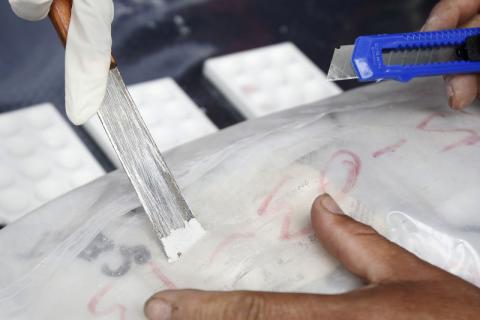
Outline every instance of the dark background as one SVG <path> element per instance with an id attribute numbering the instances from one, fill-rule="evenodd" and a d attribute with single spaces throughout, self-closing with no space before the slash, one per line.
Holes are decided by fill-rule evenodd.
<path id="1" fill-rule="evenodd" d="M 114 52 L 126 82 L 130 84 L 163 77 L 174 77 L 181 86 L 207 114 L 219 128 L 223 128 L 243 120 L 202 76 L 202 65 L 204 60 L 210 57 L 286 41 L 292 41 L 323 70 L 327 71 L 335 46 L 353 43 L 357 36 L 365 34 L 408 32 L 419 30 L 437 0 L 205 0 L 116 0 L 113 33 Z M 7 0 L 0 1 L 0 113 L 44 102 L 52 102 L 64 115 L 63 50 L 49 22 L 28 22 L 18 19 L 11 11 Z M 107 171 L 114 168 L 81 127 L 75 127 L 76 132 Z M 354 81 L 338 83 L 346 90 L 361 84 Z"/>

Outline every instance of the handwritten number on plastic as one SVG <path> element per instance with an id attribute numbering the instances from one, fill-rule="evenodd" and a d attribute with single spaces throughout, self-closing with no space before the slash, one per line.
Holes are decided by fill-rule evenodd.
<path id="1" fill-rule="evenodd" d="M 126 274 L 130 269 L 133 263 L 140 265 L 147 263 L 150 260 L 151 256 L 150 252 L 148 251 L 146 247 L 140 245 L 133 247 L 120 246 L 119 250 L 122 260 L 121 265 L 116 268 L 112 269 L 108 264 L 104 264 L 101 269 L 103 274 L 112 277 L 120 277 Z"/>
<path id="2" fill-rule="evenodd" d="M 127 246 L 121 246 L 117 249 L 121 259 L 120 265 L 116 267 L 113 267 L 109 264 L 104 264 L 101 269 L 103 274 L 110 277 L 120 277 L 126 274 L 131 268 L 133 264 L 142 265 L 148 262 L 151 258 L 151 253 L 145 246 L 141 245 L 131 247 Z M 95 260 L 104 253 L 115 249 L 115 243 L 104 235 L 100 234 L 80 253 L 79 257 L 87 261 L 91 262 Z"/>
<path id="3" fill-rule="evenodd" d="M 114 242 L 102 234 L 98 234 L 90 244 L 80 253 L 79 257 L 83 259 L 88 261 L 92 261 L 96 259 L 102 253 L 110 251 L 114 249 Z"/>
<path id="4" fill-rule="evenodd" d="M 437 112 L 430 115 L 425 119 L 417 125 L 417 129 L 428 132 L 441 133 L 463 133 L 467 135 L 462 139 L 446 146 L 442 150 L 443 152 L 450 151 L 459 147 L 464 146 L 470 146 L 478 144 L 480 141 L 480 136 L 478 132 L 472 129 L 460 129 L 456 128 L 452 129 L 433 129 L 430 127 L 432 122 L 436 119 L 441 118 L 445 118 L 446 114 Z"/>
<path id="5" fill-rule="evenodd" d="M 347 171 L 347 175 L 345 183 L 340 191 L 342 194 L 346 194 L 350 192 L 356 185 L 361 168 L 361 161 L 358 155 L 348 150 L 340 150 L 335 152 L 332 156 L 327 162 L 324 169 L 321 173 L 320 184 L 320 190 L 325 193 L 328 182 L 328 172 L 332 165 L 340 161 L 346 167 Z"/>

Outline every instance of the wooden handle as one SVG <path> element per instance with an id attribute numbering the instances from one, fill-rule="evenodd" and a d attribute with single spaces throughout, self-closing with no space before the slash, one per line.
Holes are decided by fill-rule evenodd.
<path id="1" fill-rule="evenodd" d="M 66 44 L 68 33 L 68 28 L 70 23 L 72 6 L 72 0 L 53 0 L 50 10 L 49 15 L 51 21 L 58 34 L 63 45 L 66 46 Z M 110 69 L 116 68 L 117 64 L 115 59 L 112 54 Z"/>

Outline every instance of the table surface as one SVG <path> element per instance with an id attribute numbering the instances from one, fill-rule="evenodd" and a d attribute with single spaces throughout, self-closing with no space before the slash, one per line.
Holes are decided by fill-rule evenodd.
<path id="1" fill-rule="evenodd" d="M 206 110 L 207 114 L 220 129 L 244 120 L 202 75 L 202 65 L 207 58 L 290 40 L 324 71 L 328 70 L 334 48 L 340 45 L 353 43 L 356 37 L 363 34 L 410 32 L 420 28 L 436 0 L 407 0 L 399 1 L 369 0 L 365 1 L 355 0 L 189 0 L 116 0 L 113 30 L 114 52 L 127 85 L 164 77 L 173 77 L 198 105 Z M 18 109 L 42 102 L 51 102 L 64 114 L 64 86 L 63 82 L 64 64 L 63 49 L 48 21 L 33 23 L 20 20 L 11 12 L 7 1 L 0 1 L 0 75 L 0 113 Z M 75 131 L 106 170 L 112 170 L 113 166 L 100 149 L 81 127 L 74 127 Z M 344 90 L 361 85 L 353 80 L 339 83 Z"/>

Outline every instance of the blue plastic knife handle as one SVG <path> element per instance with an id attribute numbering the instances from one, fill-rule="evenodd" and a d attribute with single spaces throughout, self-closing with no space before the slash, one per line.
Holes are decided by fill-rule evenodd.
<path id="1" fill-rule="evenodd" d="M 476 73 L 480 72 L 480 62 L 468 61 L 453 61 L 449 62 L 402 66 L 396 65 L 384 65 L 383 61 L 382 52 L 386 49 L 400 49 L 429 48 L 443 46 L 459 46 L 463 44 L 469 36 L 480 35 L 480 28 L 470 28 L 428 32 L 420 32 L 397 34 L 391 34 L 357 37 L 352 57 L 352 64 L 357 75 L 360 81 L 394 80 L 406 82 L 416 77 L 423 77 L 453 74 Z"/>

